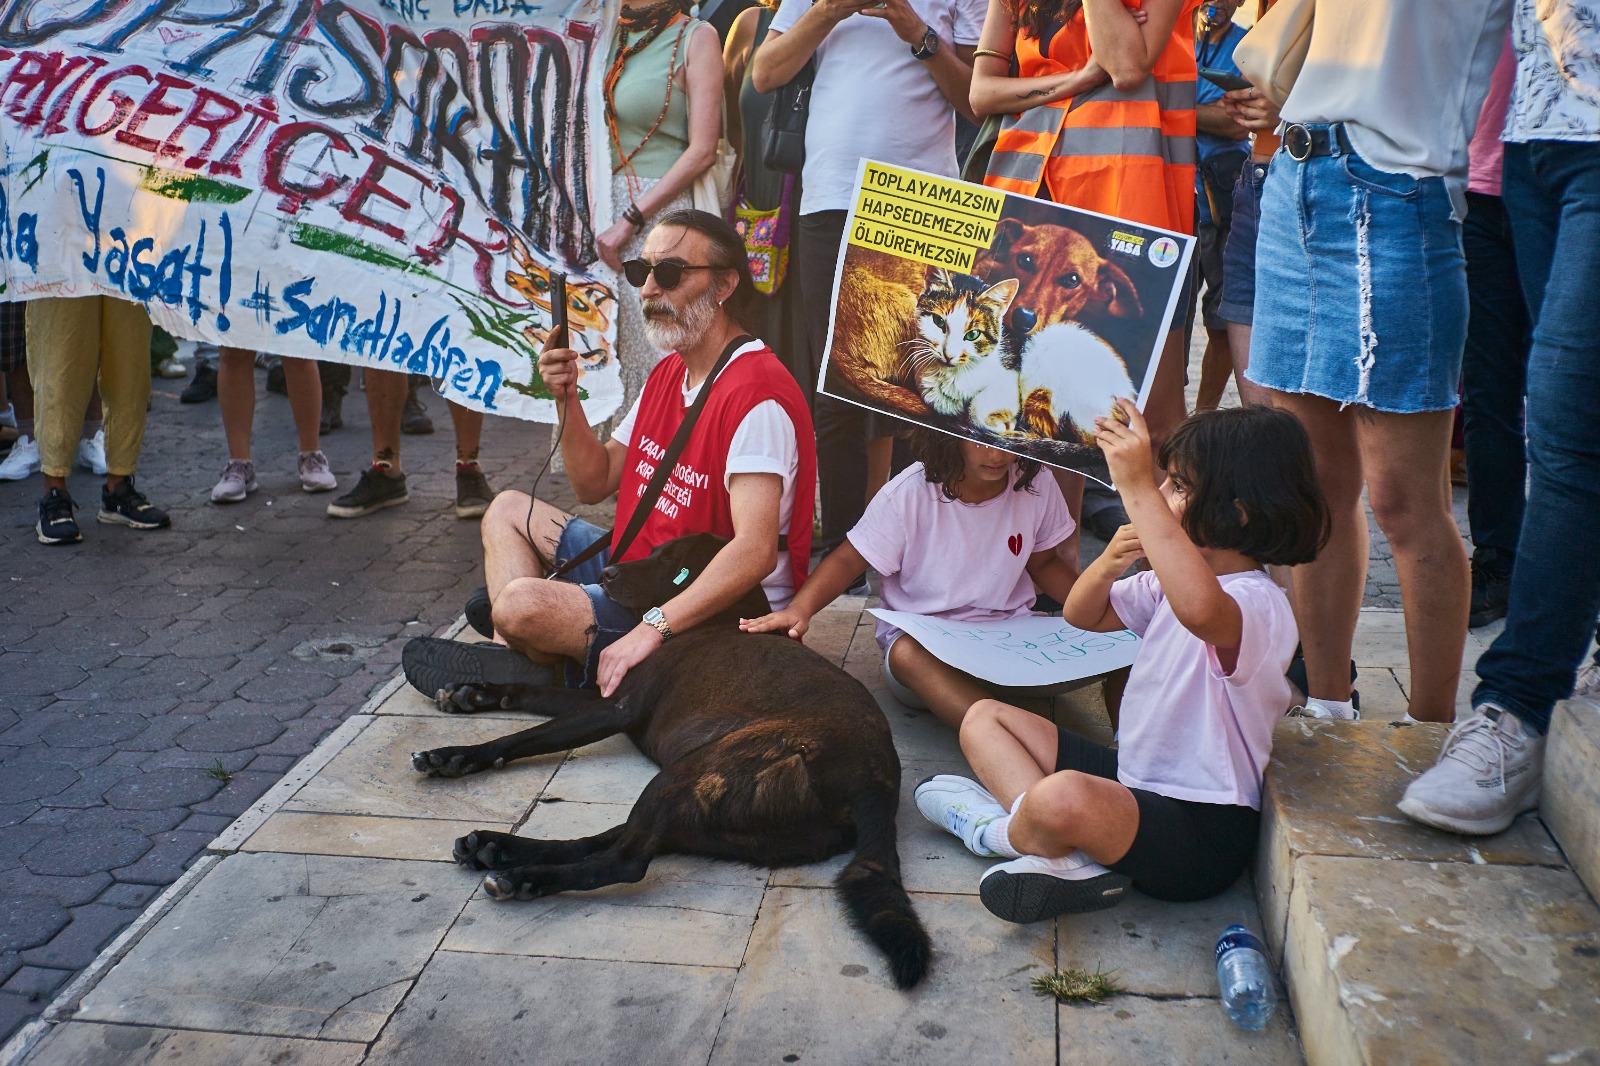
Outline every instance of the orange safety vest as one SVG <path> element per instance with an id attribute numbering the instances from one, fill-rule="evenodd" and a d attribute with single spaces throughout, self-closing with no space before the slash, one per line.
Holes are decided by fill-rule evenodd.
<path id="1" fill-rule="evenodd" d="M 1192 11 L 1201 0 L 1186 0 L 1168 43 L 1159 56 L 1149 79 L 1133 91 L 1121 92 L 1109 83 L 1075 97 L 1005 116 L 984 181 L 986 186 L 1035 197 L 1043 184 L 1051 201 L 1181 233 L 1194 233 L 1196 63 Z M 1016 39 L 1016 58 L 1020 77 L 1043 76 L 1081 69 L 1091 53 L 1082 9 L 1051 38 L 1048 55 L 1040 52 L 1041 41 L 1022 29 Z"/>

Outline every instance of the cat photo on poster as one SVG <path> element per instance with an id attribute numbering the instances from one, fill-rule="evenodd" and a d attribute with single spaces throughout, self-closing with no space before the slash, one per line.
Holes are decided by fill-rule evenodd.
<path id="1" fill-rule="evenodd" d="M 817 388 L 829 396 L 1107 481 L 1106 467 L 1094 439 L 1094 419 L 1112 412 L 1115 397 L 1134 397 L 1142 410 L 1187 271 L 1193 240 L 1188 236 L 915 171 L 863 161 L 836 275 L 830 337 Z"/>

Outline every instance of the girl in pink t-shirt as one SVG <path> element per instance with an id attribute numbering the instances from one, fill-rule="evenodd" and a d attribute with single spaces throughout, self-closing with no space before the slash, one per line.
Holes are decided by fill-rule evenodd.
<path id="1" fill-rule="evenodd" d="M 1058 600 L 1064 599 L 1074 580 L 1075 572 L 1053 550 L 1070 536 L 1075 527 L 1059 489 L 1050 477 L 1037 477 L 1041 464 L 978 443 L 919 428 L 911 437 L 915 462 L 874 496 L 862 519 L 821 563 L 786 609 L 740 624 L 749 633 L 786 629 L 795 640 L 803 637 L 812 616 L 843 593 L 870 566 L 882 576 L 881 597 L 884 608 L 963 621 L 996 620 L 1028 614 L 1039 590 Z M 949 726 L 958 727 L 969 707 L 991 695 L 978 680 L 934 658 L 912 638 L 880 621 L 876 636 L 885 653 L 885 668 L 892 694 L 912 707 L 926 707 Z"/>
<path id="2" fill-rule="evenodd" d="M 1220 893 L 1238 877 L 1256 850 L 1262 776 L 1270 754 L 1273 728 L 1291 703 L 1285 672 L 1296 646 L 1296 628 L 1287 598 L 1263 571 L 1264 564 L 1294 566 L 1312 560 L 1328 536 L 1329 513 L 1316 479 L 1307 432 L 1289 413 L 1263 407 L 1206 412 L 1179 425 L 1160 450 L 1166 483 L 1155 485 L 1147 426 L 1130 401 L 1118 401 L 1128 421 L 1097 419 L 1097 436 L 1131 519 L 1074 586 L 1065 602 L 1065 620 L 1090 631 L 1134 630 L 1143 640 L 1122 700 L 1118 750 L 1097 745 L 1028 712 L 990 700 L 973 706 L 961 730 L 962 748 L 981 783 L 942 774 L 917 786 L 917 806 L 930 820 L 958 836 L 978 855 L 1005 857 L 980 880 L 980 898 L 1000 918 L 1021 923 L 1113 905 L 1130 883 L 1155 898 L 1192 901 Z M 1141 556 L 1152 570 L 1117 580 Z"/>

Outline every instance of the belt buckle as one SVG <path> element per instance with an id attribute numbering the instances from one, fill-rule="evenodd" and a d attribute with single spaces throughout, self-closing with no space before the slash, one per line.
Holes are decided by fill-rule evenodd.
<path id="1" fill-rule="evenodd" d="M 1302 163 L 1312 155 L 1313 139 L 1310 131 L 1304 124 L 1294 123 L 1285 127 L 1282 142 L 1287 153 L 1291 158 Z"/>

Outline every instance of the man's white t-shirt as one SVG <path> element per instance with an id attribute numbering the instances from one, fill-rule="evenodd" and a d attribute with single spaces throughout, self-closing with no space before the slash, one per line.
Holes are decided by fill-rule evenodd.
<path id="1" fill-rule="evenodd" d="M 752 408 L 741 421 L 732 438 L 725 470 L 725 490 L 735 474 L 758 473 L 777 474 L 783 481 L 778 525 L 780 534 L 787 534 L 793 513 L 795 485 L 799 464 L 799 449 L 794 425 L 782 406 L 775 400 L 766 400 Z M 776 568 L 761 582 L 773 610 L 785 608 L 796 593 L 789 554 L 780 552 Z M 631 442 L 640 403 L 636 400 L 611 437 L 626 449 Z M 728 366 L 747 353 L 764 349 L 765 343 L 758 340 L 742 346 L 729 360 Z M 685 408 L 693 404 L 703 384 L 681 392 Z"/>
<path id="2" fill-rule="evenodd" d="M 856 13 L 837 23 L 815 52 L 817 75 L 811 92 L 800 213 L 848 209 L 860 159 L 867 158 L 950 177 L 957 176 L 954 108 L 940 91 L 925 61 L 918 60 L 885 20 Z M 942 48 L 977 45 L 987 7 L 985 0 L 910 0 L 910 7 L 940 36 Z M 769 32 L 787 33 L 812 6 L 812 0 L 783 0 Z"/>

